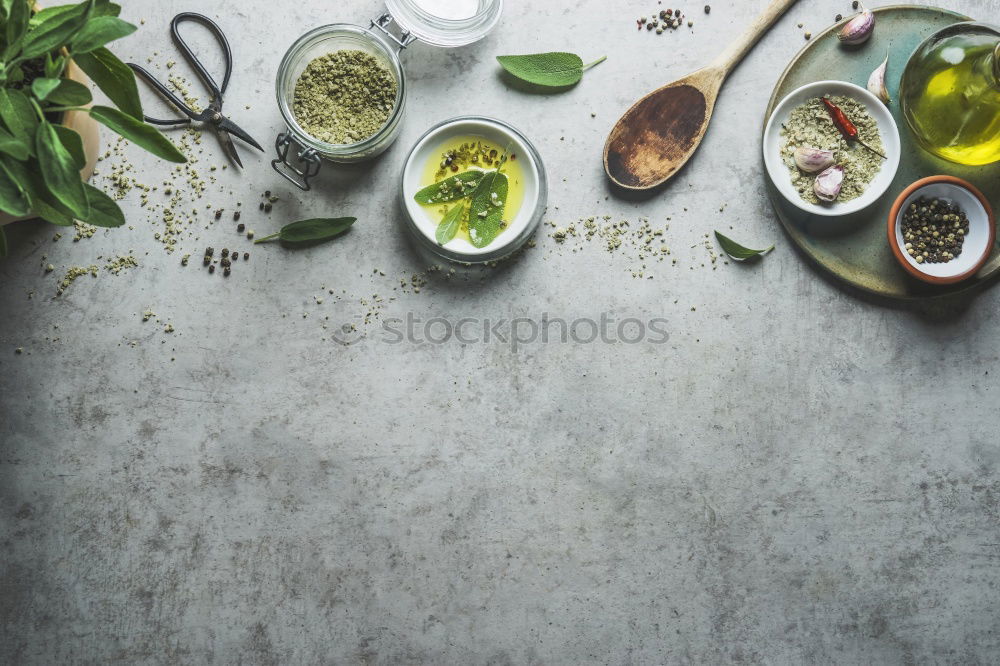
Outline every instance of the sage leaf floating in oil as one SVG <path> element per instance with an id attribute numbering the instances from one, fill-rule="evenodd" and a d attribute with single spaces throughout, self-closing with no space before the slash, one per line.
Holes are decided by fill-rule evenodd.
<path id="1" fill-rule="evenodd" d="M 734 260 L 741 261 L 758 257 L 774 249 L 774 245 L 762 250 L 747 248 L 729 238 L 715 230 L 715 235 L 724 252 Z"/>
<path id="2" fill-rule="evenodd" d="M 357 219 L 353 217 L 342 217 L 338 218 L 316 218 L 298 221 L 284 226 L 277 233 L 257 239 L 253 242 L 257 244 L 273 240 L 279 240 L 283 243 L 294 245 L 299 244 L 312 244 L 329 240 L 347 231 Z"/>
<path id="3" fill-rule="evenodd" d="M 535 54 L 496 56 L 499 63 L 508 73 L 521 80 L 539 86 L 553 88 L 565 88 L 577 84 L 586 70 L 604 61 L 607 56 L 603 56 L 594 62 L 584 65 L 583 60 L 576 54 L 565 52 L 551 52 Z"/>
<path id="4" fill-rule="evenodd" d="M 444 245 L 452 240 L 456 235 L 460 225 L 465 207 L 464 203 L 460 202 L 447 211 L 437 228 L 435 236 L 437 241 L 440 245 Z"/>
<path id="5" fill-rule="evenodd" d="M 499 169 L 487 173 L 472 195 L 469 213 L 469 233 L 472 244 L 478 248 L 483 248 L 493 241 L 504 227 L 503 217 L 509 186 L 507 175 L 500 173 Z"/>
<path id="6" fill-rule="evenodd" d="M 468 197 L 477 187 L 484 175 L 484 171 L 470 170 L 444 179 L 420 190 L 414 196 L 415 201 L 425 205 L 450 202 Z"/>

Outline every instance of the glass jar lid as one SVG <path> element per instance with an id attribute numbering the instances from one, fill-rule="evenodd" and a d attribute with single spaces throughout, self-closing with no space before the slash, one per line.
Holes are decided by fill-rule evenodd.
<path id="1" fill-rule="evenodd" d="M 461 47 L 475 42 L 486 36 L 498 24 L 502 11 L 503 0 L 386 0 L 386 8 L 394 20 L 405 32 L 426 43 L 441 47 Z"/>

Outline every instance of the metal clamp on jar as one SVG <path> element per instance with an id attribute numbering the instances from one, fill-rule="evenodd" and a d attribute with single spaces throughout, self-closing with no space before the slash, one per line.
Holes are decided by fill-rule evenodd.
<path id="1" fill-rule="evenodd" d="M 400 52 L 415 40 L 442 47 L 464 46 L 482 39 L 499 22 L 503 0 L 386 0 L 387 12 L 365 27 L 351 24 L 331 24 L 309 31 L 293 43 L 282 60 L 276 78 L 276 90 L 278 105 L 287 128 L 275 141 L 276 158 L 271 165 L 277 172 L 302 190 L 311 190 L 310 181 L 319 173 L 324 159 L 340 163 L 355 163 L 373 158 L 386 150 L 398 136 L 406 99 L 406 77 L 400 61 Z M 292 110 L 296 83 L 310 62 L 319 57 L 339 50 L 358 50 L 371 55 L 391 73 L 397 85 L 395 102 L 387 120 L 374 134 L 354 143 L 337 144 L 324 142 L 309 134 L 300 124 Z M 400 28 L 398 37 L 392 30 L 393 22 Z"/>

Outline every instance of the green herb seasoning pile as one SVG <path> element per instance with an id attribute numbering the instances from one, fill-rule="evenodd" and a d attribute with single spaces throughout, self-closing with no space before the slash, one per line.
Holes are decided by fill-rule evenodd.
<path id="1" fill-rule="evenodd" d="M 902 232 L 905 250 L 918 263 L 946 263 L 959 256 L 969 229 L 969 223 L 966 213 L 957 206 L 942 199 L 921 197 L 907 207 L 902 220 Z"/>
<path id="2" fill-rule="evenodd" d="M 800 170 L 794 159 L 795 149 L 803 147 L 834 152 L 835 162 L 844 168 L 844 177 L 837 200 L 841 202 L 849 201 L 862 195 L 881 168 L 883 159 L 857 142 L 848 142 L 832 120 L 829 113 L 819 98 L 813 98 L 792 110 L 786 122 L 782 125 L 780 150 L 782 159 L 789 171 L 793 186 L 803 200 L 815 204 L 821 203 L 813 188 L 817 173 L 810 173 Z M 860 141 L 880 152 L 885 152 L 876 121 L 868 113 L 863 104 L 847 96 L 834 96 L 829 99 L 844 112 L 857 128 Z"/>
<path id="3" fill-rule="evenodd" d="M 332 144 L 346 144 L 357 143 L 374 135 L 386 123 L 394 108 L 398 86 L 395 77 L 384 64 L 371 54 L 358 50 L 339 50 L 312 60 L 300 76 L 295 86 L 293 98 L 293 114 L 304 130 L 318 140 Z"/>

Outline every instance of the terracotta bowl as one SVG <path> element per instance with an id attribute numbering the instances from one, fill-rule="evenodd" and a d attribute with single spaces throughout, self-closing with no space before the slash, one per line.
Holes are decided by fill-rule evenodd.
<path id="1" fill-rule="evenodd" d="M 995 242 L 995 217 L 989 202 L 979 190 L 969 182 L 953 176 L 937 175 L 918 180 L 905 189 L 895 200 L 888 217 L 888 243 L 899 264 L 912 276 L 931 284 L 951 284 L 973 276 L 989 258 Z M 902 233 L 902 214 L 908 205 L 921 197 L 942 199 L 957 205 L 967 214 L 969 227 L 960 255 L 950 261 L 941 263 L 919 263 L 907 253 Z"/>

